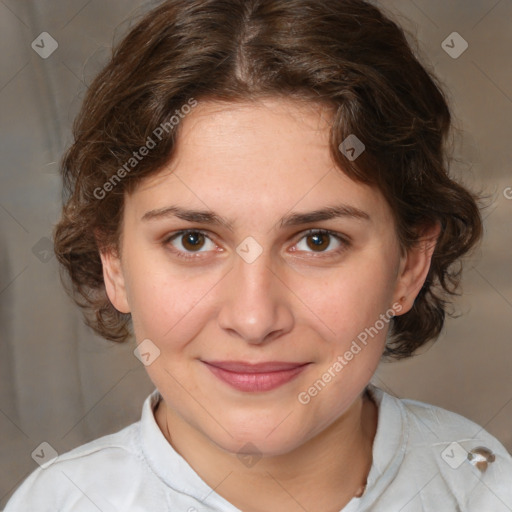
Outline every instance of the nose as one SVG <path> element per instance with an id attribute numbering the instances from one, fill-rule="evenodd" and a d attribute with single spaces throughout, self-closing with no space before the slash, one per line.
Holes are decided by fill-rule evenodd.
<path id="1" fill-rule="evenodd" d="M 218 318 L 220 327 L 228 332 L 231 336 L 235 336 L 248 343 L 258 345 L 268 342 L 290 331 L 293 326 L 294 319 L 289 302 L 291 292 L 275 270 L 271 269 L 271 263 L 268 252 L 264 251 L 254 262 L 249 263 L 237 255 L 235 258 L 234 267 L 228 274 L 224 282 L 223 299 Z"/>

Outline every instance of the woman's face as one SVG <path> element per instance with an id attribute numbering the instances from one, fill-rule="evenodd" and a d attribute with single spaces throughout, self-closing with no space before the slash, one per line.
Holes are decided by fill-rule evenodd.
<path id="1" fill-rule="evenodd" d="M 392 307 L 398 313 L 407 312 L 424 280 L 429 263 L 429 254 L 401 256 L 390 209 L 380 192 L 352 180 L 335 167 L 329 153 L 329 115 L 318 106 L 275 99 L 256 104 L 218 104 L 201 102 L 182 122 L 176 157 L 162 172 L 145 180 L 126 200 L 123 224 L 121 260 L 102 254 L 108 295 L 118 310 L 131 313 L 137 342 L 145 341 L 147 372 L 171 410 L 220 447 L 234 453 L 249 441 L 265 454 L 286 454 L 327 427 L 348 410 L 372 377 L 383 351 Z M 208 363 L 225 361 L 248 363 L 289 363 L 296 369 L 258 368 L 259 374 L 243 368 L 238 374 L 215 369 Z"/>

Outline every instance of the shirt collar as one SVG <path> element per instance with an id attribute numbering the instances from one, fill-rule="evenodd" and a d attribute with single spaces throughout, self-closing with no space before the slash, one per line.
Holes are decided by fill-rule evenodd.
<path id="1" fill-rule="evenodd" d="M 405 408 L 400 399 L 393 396 L 372 384 L 368 384 L 368 389 L 379 410 L 377 428 L 373 444 L 372 457 L 372 465 L 368 475 L 366 488 L 362 496 L 358 498 L 354 497 L 342 510 L 342 512 L 355 512 L 359 510 L 371 510 L 371 506 L 385 491 L 398 473 L 405 455 L 409 433 L 409 426 Z"/>
<path id="2" fill-rule="evenodd" d="M 145 456 L 154 473 L 168 486 L 178 492 L 188 495 L 217 509 L 229 512 L 241 512 L 237 508 L 212 490 L 200 477 L 180 454 L 174 448 L 167 440 L 157 424 L 154 414 L 154 410 L 163 397 L 156 388 L 146 399 L 143 405 L 140 427 L 141 445 Z"/>
<path id="3" fill-rule="evenodd" d="M 378 422 L 372 450 L 373 459 L 365 491 L 361 497 L 353 499 L 343 508 L 343 512 L 354 512 L 361 507 L 368 507 L 382 494 L 396 476 L 405 455 L 409 430 L 408 422 L 404 407 L 400 400 L 370 383 L 368 389 L 378 408 Z M 208 503 L 228 512 L 240 512 L 233 505 L 212 490 L 199 476 L 182 456 L 178 454 L 162 433 L 154 416 L 154 410 L 162 398 L 159 392 L 156 388 L 144 401 L 140 425 L 141 443 L 144 454 L 153 471 L 172 489 L 191 496 L 201 501 L 208 499 Z"/>

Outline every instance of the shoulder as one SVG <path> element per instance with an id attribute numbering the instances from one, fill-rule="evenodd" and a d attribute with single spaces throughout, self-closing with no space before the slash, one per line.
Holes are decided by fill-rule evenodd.
<path id="1" fill-rule="evenodd" d="M 388 402 L 393 401 L 401 409 L 404 432 L 406 432 L 405 453 L 402 469 L 411 481 L 415 481 L 418 488 L 425 484 L 431 491 L 435 489 L 446 498 L 449 497 L 466 510 L 480 510 L 507 511 L 512 510 L 512 457 L 500 441 L 475 422 L 461 415 L 437 406 L 411 399 L 402 399 L 386 394 Z"/>
<path id="2" fill-rule="evenodd" d="M 477 442 L 487 443 L 488 447 L 503 455 L 507 459 L 511 459 L 510 455 L 501 443 L 483 427 L 475 422 L 459 414 L 434 405 L 411 399 L 402 399 L 393 397 L 393 399 L 399 401 L 404 410 L 409 429 L 409 443 L 420 446 L 426 443 L 441 444 L 448 442 L 459 442 L 471 445 Z"/>
<path id="3" fill-rule="evenodd" d="M 11 497 L 4 512 L 14 512 L 32 510 L 43 512 L 71 510 L 75 511 L 98 510 L 110 510 L 108 503 L 108 495 L 126 492 L 129 486 L 142 479 L 150 472 L 145 463 L 140 447 L 140 422 L 136 422 L 113 434 L 107 435 L 68 451 L 45 463 L 31 473 Z"/>

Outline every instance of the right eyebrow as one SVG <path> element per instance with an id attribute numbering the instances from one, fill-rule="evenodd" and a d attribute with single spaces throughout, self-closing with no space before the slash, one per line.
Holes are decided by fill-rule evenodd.
<path id="1" fill-rule="evenodd" d="M 143 221 L 149 221 L 163 218 L 176 217 L 189 222 L 215 225 L 224 227 L 233 232 L 233 222 L 225 219 L 211 211 L 205 210 L 190 210 L 176 206 L 170 206 L 159 209 L 149 211 L 145 213 L 141 219 Z"/>

